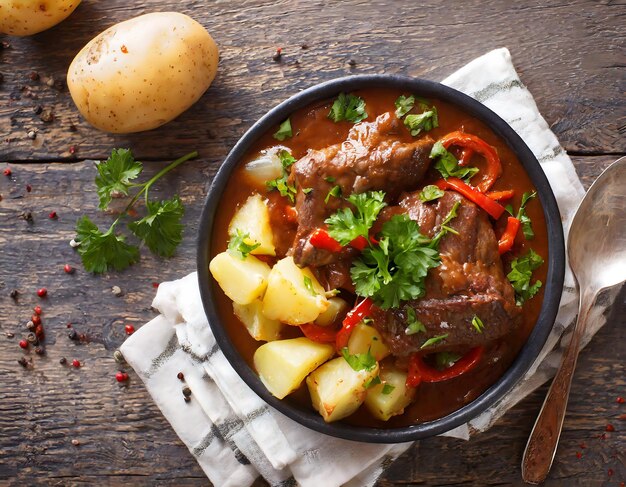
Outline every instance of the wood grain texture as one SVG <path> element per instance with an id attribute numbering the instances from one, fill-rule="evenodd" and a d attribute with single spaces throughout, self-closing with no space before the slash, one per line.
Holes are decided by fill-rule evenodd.
<path id="1" fill-rule="evenodd" d="M 524 83 L 531 89 L 544 116 L 573 158 L 577 170 L 586 187 L 624 150 L 623 121 L 624 61 L 624 6 L 616 2 L 575 1 L 571 2 L 491 2 L 488 9 L 478 0 L 461 3 L 366 1 L 323 2 L 267 1 L 156 1 L 128 2 L 84 2 L 68 20 L 52 30 L 30 38 L 2 38 L 10 45 L 0 51 L 0 161 L 11 161 L 12 178 L 0 177 L 0 468 L 0 485 L 206 485 L 206 477 L 166 422 L 135 375 L 126 386 L 114 382 L 118 367 L 111 354 L 124 340 L 124 323 L 142 324 L 155 315 L 149 307 L 154 291 L 152 283 L 179 277 L 195 269 L 195 234 L 204 194 L 221 161 L 241 134 L 273 104 L 314 83 L 353 73 L 399 73 L 439 80 L 472 58 L 498 46 L 509 46 Z M 46 85 L 49 77 L 62 81 L 72 56 L 95 34 L 114 23 L 142 13 L 175 9 L 190 14 L 208 28 L 222 49 L 218 77 L 201 101 L 171 124 L 148 133 L 114 137 L 91 129 L 78 115 L 65 88 Z M 155 173 L 167 160 L 197 148 L 202 157 L 184 165 L 155 187 L 155 195 L 180 193 L 186 207 L 184 240 L 173 260 L 163 261 L 143 252 L 141 261 L 129 271 L 94 277 L 81 270 L 78 257 L 68 244 L 77 218 L 86 212 L 103 228 L 112 217 L 97 213 L 93 165 L 83 159 L 105 157 L 112 147 L 131 147 L 139 159 L 156 161 L 146 165 L 146 175 Z M 617 485 L 626 479 L 623 409 L 614 399 L 626 395 L 623 342 L 626 307 L 623 292 L 610 322 L 581 354 L 560 446 L 547 486 Z M 495 427 L 467 442 L 437 437 L 419 442 L 400 458 L 380 481 L 380 485 L 521 485 L 519 466 L 525 442 L 546 391 L 545 386 L 511 410 Z M 26 332 L 24 326 L 36 304 L 43 306 L 46 356 L 27 353 L 34 365 L 24 370 L 16 361 L 24 354 L 16 343 Z M 88 344 L 69 340 L 66 323 L 88 336 Z M 45 124 L 33 108 L 52 109 L 55 121 Z M 82 360 L 80 370 L 58 364 L 60 357 Z M 275 63 L 271 56 L 278 45 L 284 48 L 283 61 Z M 45 285 L 50 295 L 43 301 L 34 292 Z M 65 262 L 78 268 L 72 276 L 62 272 Z M 120 285 L 124 296 L 114 297 L 109 288 Z M 31 211 L 33 223 L 25 222 L 19 215 Z M 601 437 L 609 421 L 617 430 Z M 16 303 L 9 295 L 13 289 L 21 291 Z M 29 80 L 33 69 L 40 74 L 40 81 Z M 36 140 L 26 137 L 29 130 L 37 130 Z M 47 218 L 51 210 L 59 214 L 57 221 Z M 615 472 L 609 483 L 608 468 Z"/>

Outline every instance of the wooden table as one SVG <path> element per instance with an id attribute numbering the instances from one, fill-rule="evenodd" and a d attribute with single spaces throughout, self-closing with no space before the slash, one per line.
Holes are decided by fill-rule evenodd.
<path id="1" fill-rule="evenodd" d="M 452 2 L 366 1 L 332 2 L 260 1 L 85 1 L 68 20 L 51 30 L 30 38 L 3 38 L 0 53 L 0 170 L 10 166 L 12 177 L 0 176 L 0 328 L 0 483 L 4 485 L 207 484 L 202 471 L 165 421 L 140 382 L 132 373 L 128 384 L 120 386 L 113 378 L 118 368 L 111 354 L 125 340 L 124 323 L 139 326 L 155 315 L 150 308 L 154 283 L 177 278 L 195 269 L 195 236 L 204 195 L 218 166 L 239 136 L 270 107 L 301 89 L 343 75 L 365 73 L 399 73 L 438 81 L 473 58 L 501 45 L 509 47 L 522 79 L 533 93 L 542 113 L 572 158 L 585 187 L 610 163 L 624 152 L 624 6 L 611 1 L 525 2 Z M 176 9 L 205 24 L 221 48 L 219 74 L 210 89 L 193 108 L 163 128 L 145 133 L 114 137 L 91 128 L 79 115 L 64 84 L 66 69 L 76 52 L 98 32 L 115 23 L 143 13 Z M 187 209 L 185 238 L 173 260 L 161 261 L 143 251 L 141 262 L 126 272 L 94 276 L 87 274 L 69 243 L 77 217 L 87 213 L 103 226 L 111 217 L 98 212 L 92 159 L 103 159 L 114 147 L 130 147 L 152 175 L 170 159 L 196 149 L 202 156 L 157 185 L 158 194 L 181 194 Z M 626 395 L 624 365 L 624 300 L 622 295 L 608 324 L 581 355 L 560 447 L 547 485 L 618 485 L 626 479 L 624 407 L 615 398 Z M 519 464 L 525 442 L 545 393 L 545 386 L 510 411 L 495 427 L 468 442 L 436 437 L 417 443 L 386 472 L 379 485 L 509 485 L 521 483 Z M 42 305 L 46 355 L 28 353 L 33 365 L 23 369 L 17 362 L 24 354 L 18 345 L 34 305 Z M 67 322 L 87 337 L 85 342 L 69 340 Z M 59 364 L 61 358 L 81 360 L 80 370 Z M 277 47 L 284 49 L 280 63 L 271 59 Z M 36 289 L 46 286 L 48 298 L 37 298 Z M 77 268 L 74 274 L 63 273 L 66 262 Z M 116 298 L 110 287 L 119 286 L 124 294 Z M 603 434 L 607 423 L 614 424 L 615 432 Z M 12 290 L 20 291 L 16 301 L 10 297 Z M 48 218 L 54 210 L 59 219 Z"/>

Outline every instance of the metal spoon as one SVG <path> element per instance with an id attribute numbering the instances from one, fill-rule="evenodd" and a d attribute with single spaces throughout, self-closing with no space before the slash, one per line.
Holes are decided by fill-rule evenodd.
<path id="1" fill-rule="evenodd" d="M 568 347 L 561 362 L 530 436 L 522 459 L 522 476 L 525 483 L 540 484 L 547 476 L 555 455 L 565 415 L 571 382 L 590 310 L 599 292 L 605 289 L 624 282 L 626 278 L 626 157 L 622 157 L 605 170 L 590 188 L 578 208 L 572 222 L 567 243 L 569 263 L 574 274 L 580 294 L 578 318 Z"/>

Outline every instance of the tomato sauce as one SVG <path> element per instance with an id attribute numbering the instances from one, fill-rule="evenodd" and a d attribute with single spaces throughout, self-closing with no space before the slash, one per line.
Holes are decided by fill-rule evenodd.
<path id="1" fill-rule="evenodd" d="M 499 378 L 511 364 L 531 332 L 539 314 L 543 298 L 543 285 L 539 292 L 522 306 L 523 325 L 486 351 L 486 357 L 479 366 L 458 378 L 438 383 L 423 383 L 418 387 L 415 399 L 402 415 L 396 416 L 385 422 L 375 419 L 364 406 L 343 422 L 352 424 L 384 428 L 396 428 L 439 418 L 456 410 L 475 399 Z M 216 215 L 212 239 L 212 257 L 226 249 L 228 240 L 228 224 L 239 206 L 254 192 L 265 194 L 266 189 L 252 182 L 244 172 L 244 164 L 258 157 L 260 151 L 278 145 L 288 147 L 296 159 L 304 156 L 309 149 L 319 149 L 343 142 L 353 124 L 349 122 L 336 123 L 326 117 L 334 100 L 328 100 L 299 110 L 290 116 L 294 136 L 278 143 L 272 136 L 273 130 L 262 137 L 248 152 L 232 175 L 226 187 Z M 481 138 L 496 149 L 502 164 L 503 173 L 490 190 L 494 191 L 515 189 L 515 196 L 502 204 L 511 204 L 517 212 L 523 192 L 535 190 L 530 179 L 510 148 L 485 124 L 465 113 L 459 108 L 441 100 L 429 99 L 438 110 L 439 126 L 426 134 L 436 140 L 453 131 L 461 130 Z M 510 261 L 517 256 L 524 255 L 531 248 L 544 259 L 545 263 L 533 273 L 533 280 L 546 281 L 548 254 L 548 242 L 545 220 L 539 199 L 535 198 L 526 205 L 526 212 L 531 219 L 535 238 L 527 242 L 521 230 L 517 234 L 513 250 L 502 256 L 506 274 L 510 269 Z M 219 314 L 234 345 L 251 367 L 254 352 L 263 342 L 256 342 L 234 315 L 230 299 L 216 286 L 215 297 Z M 386 89 L 368 89 L 352 92 L 366 100 L 367 121 L 373 121 L 379 114 L 395 110 L 394 102 L 403 92 Z M 283 400 L 313 410 L 304 384 L 300 389 Z M 298 327 L 285 326 L 282 338 L 302 336 Z M 497 238 L 505 231 L 506 212 L 494 225 Z M 431 167 L 422 186 L 442 177 L 437 171 Z M 469 164 L 484 170 L 484 160 L 475 154 Z M 410 142 L 415 140 L 406 129 L 398 138 L 401 142 Z"/>

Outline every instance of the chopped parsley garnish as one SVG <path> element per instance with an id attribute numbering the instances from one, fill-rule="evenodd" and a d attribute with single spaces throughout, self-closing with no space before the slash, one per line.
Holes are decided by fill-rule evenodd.
<path id="1" fill-rule="evenodd" d="M 289 173 L 289 169 L 297 160 L 286 150 L 282 150 L 277 153 L 283 168 L 283 173 L 281 177 L 266 182 L 266 185 L 269 191 L 274 189 L 278 190 L 281 196 L 287 197 L 292 203 L 295 201 L 296 189 L 288 183 Z"/>
<path id="2" fill-rule="evenodd" d="M 417 319 L 415 310 L 410 307 L 406 307 L 407 323 L 407 327 L 405 330 L 405 335 L 412 335 L 421 332 L 426 332 L 426 328 L 425 328 L 424 324 Z"/>
<path id="3" fill-rule="evenodd" d="M 313 191 L 313 188 L 306 188 L 302 189 L 303 194 L 308 194 Z"/>
<path id="4" fill-rule="evenodd" d="M 401 119 L 405 115 L 413 108 L 415 101 L 415 96 L 411 95 L 407 97 L 402 95 L 396 99 L 395 103 L 396 109 L 395 113 L 397 118 Z"/>
<path id="5" fill-rule="evenodd" d="M 383 224 L 378 245 L 367 246 L 354 262 L 350 272 L 357 295 L 365 297 L 371 297 L 378 306 L 384 309 L 398 307 L 401 302 L 420 297 L 425 294 L 425 280 L 428 270 L 438 266 L 440 261 L 437 243 L 420 233 L 418 224 L 406 215 L 394 215 L 391 219 Z"/>
<path id="6" fill-rule="evenodd" d="M 360 236 L 368 238 L 368 233 L 382 208 L 387 205 L 384 201 L 385 193 L 380 191 L 365 192 L 367 193 L 351 194 L 346 200 L 353 204 L 356 210 L 356 214 L 351 208 L 342 208 L 324 221 L 328 226 L 328 232 L 330 236 L 336 240 L 343 246 L 347 245 L 356 238 Z"/>
<path id="7" fill-rule="evenodd" d="M 451 366 L 461 358 L 460 354 L 449 352 L 440 352 L 435 355 L 435 362 L 437 369 L 442 370 Z"/>
<path id="8" fill-rule="evenodd" d="M 130 217 L 130 211 L 141 196 L 145 201 L 147 213 L 143 218 L 133 217 L 133 221 L 128 224 L 128 228 L 154 253 L 163 257 L 171 257 L 182 239 L 183 226 L 181 222 L 184 211 L 183 204 L 178 196 L 168 200 L 152 201 L 148 197 L 151 186 L 164 175 L 181 164 L 197 156 L 197 152 L 193 152 L 176 160 L 164 168 L 143 184 L 130 182 L 139 176 L 143 168 L 141 163 L 135 160 L 129 149 L 115 149 L 107 160 L 96 164 L 98 174 L 95 179 L 99 200 L 99 209 L 106 209 L 115 193 L 129 196 L 130 189 L 136 189 L 126 207 L 119 215 L 106 232 L 102 232 L 86 215 L 77 221 L 75 242 L 79 243 L 76 248 L 87 272 L 101 273 L 111 269 L 122 270 L 128 267 L 139 259 L 139 247 L 125 242 L 125 237 L 114 232 L 123 218 Z"/>
<path id="9" fill-rule="evenodd" d="M 436 142 L 431 150 L 430 159 L 436 159 L 434 166 L 441 174 L 444 179 L 448 179 L 450 177 L 457 177 L 469 181 L 479 170 L 478 168 L 459 165 L 457 160 L 452 153 L 447 150 L 440 141 Z"/>
<path id="10" fill-rule="evenodd" d="M 318 295 L 313 286 L 313 284 L 311 278 L 307 276 L 304 276 L 303 280 L 305 288 L 309 291 L 311 295 L 316 296 Z"/>
<path id="11" fill-rule="evenodd" d="M 279 128 L 273 135 L 274 138 L 280 141 L 282 141 L 288 138 L 292 137 L 292 129 L 290 119 L 288 117 L 285 121 L 280 124 Z"/>
<path id="12" fill-rule="evenodd" d="M 422 190 L 419 196 L 421 201 L 426 202 L 435 200 L 443 196 L 445 192 L 435 185 L 426 185 Z"/>
<path id="13" fill-rule="evenodd" d="M 442 341 L 448 337 L 448 334 L 442 334 L 444 335 L 440 335 L 432 337 L 424 342 L 420 347 L 420 349 L 422 349 L 436 344 Z"/>
<path id="14" fill-rule="evenodd" d="M 395 386 L 394 386 L 390 384 L 384 384 L 384 385 L 381 392 L 384 395 L 388 395 L 395 390 Z"/>
<path id="15" fill-rule="evenodd" d="M 426 132 L 438 127 L 438 116 L 436 107 L 432 106 L 420 114 L 408 114 L 404 119 L 404 124 L 409 130 L 412 136 L 416 136 L 423 132 L 422 131 Z M 419 107 L 422 107 L 421 103 Z"/>
<path id="16" fill-rule="evenodd" d="M 335 185 L 328 193 L 324 201 L 327 204 L 330 199 L 331 196 L 337 198 L 341 197 L 341 187 L 337 185 Z"/>
<path id="17" fill-rule="evenodd" d="M 448 223 L 457 216 L 457 211 L 460 206 L 460 202 L 457 201 L 441 223 L 439 232 L 437 234 L 433 239 L 432 242 L 437 245 L 443 236 L 445 236 L 448 232 L 456 235 L 460 235 L 456 230 L 448 226 Z"/>
<path id="18" fill-rule="evenodd" d="M 545 261 L 536 253 L 531 248 L 525 256 L 518 257 L 511 262 L 511 270 L 507 276 L 515 291 L 516 295 L 516 303 L 519 307 L 526 301 L 532 298 L 538 292 L 542 285 L 542 282 L 538 280 L 532 285 L 530 283 L 532 276 L 532 272 L 542 265 Z"/>
<path id="19" fill-rule="evenodd" d="M 481 319 L 476 315 L 472 318 L 471 325 L 478 331 L 476 332 L 482 333 L 484 328 L 484 325 Z"/>
<path id="20" fill-rule="evenodd" d="M 381 380 L 379 376 L 378 375 L 374 377 L 367 380 L 364 384 L 365 389 L 367 389 L 379 384 L 381 384 Z"/>
<path id="21" fill-rule="evenodd" d="M 331 183 L 335 182 L 335 178 L 331 176 L 328 176 L 324 178 L 325 181 Z"/>
<path id="22" fill-rule="evenodd" d="M 526 212 L 526 206 L 529 201 L 537 196 L 537 192 L 525 192 L 522 196 L 522 200 L 516 218 L 520 221 L 522 229 L 524 235 L 527 240 L 532 240 L 535 234 L 532 228 L 532 223 Z M 513 216 L 515 216 L 513 213 L 513 209 L 511 205 L 507 205 L 506 208 L 507 212 Z"/>
<path id="23" fill-rule="evenodd" d="M 365 353 L 354 354 L 350 354 L 347 347 L 344 347 L 341 351 L 344 358 L 348 363 L 353 370 L 357 371 L 366 370 L 368 371 L 373 370 L 377 363 L 375 359 L 371 354 L 370 349 Z"/>
<path id="24" fill-rule="evenodd" d="M 340 93 L 338 97 L 334 102 L 328 115 L 328 117 L 335 122 L 339 122 L 345 120 L 354 123 L 360 122 L 369 116 L 365 110 L 366 106 L 364 99 L 351 94 Z"/>
<path id="25" fill-rule="evenodd" d="M 250 235 L 247 233 L 243 233 L 240 229 L 236 229 L 234 234 L 230 235 L 230 240 L 228 244 L 228 250 L 230 254 L 240 258 L 241 259 L 245 259 L 250 253 L 261 245 L 259 242 L 247 243 L 251 241 Z"/>

